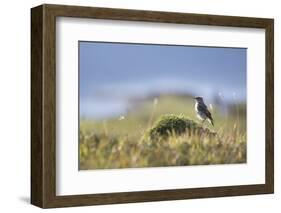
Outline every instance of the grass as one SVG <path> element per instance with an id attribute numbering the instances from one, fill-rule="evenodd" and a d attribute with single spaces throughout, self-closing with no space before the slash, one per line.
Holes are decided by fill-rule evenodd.
<path id="1" fill-rule="evenodd" d="M 80 150 L 79 157 L 80 169 L 84 170 L 91 169 L 135 168 L 144 167 L 180 166 L 195 165 L 246 163 L 246 116 L 245 105 L 232 106 L 230 112 L 227 116 L 223 115 L 217 110 L 212 111 L 215 122 L 214 128 L 206 123 L 203 125 L 197 122 L 193 108 L 194 104 L 191 98 L 166 95 L 153 100 L 147 100 L 138 104 L 135 110 L 131 111 L 121 119 L 115 118 L 101 121 L 87 120 L 84 119 L 80 121 L 80 137 L 79 146 Z"/>

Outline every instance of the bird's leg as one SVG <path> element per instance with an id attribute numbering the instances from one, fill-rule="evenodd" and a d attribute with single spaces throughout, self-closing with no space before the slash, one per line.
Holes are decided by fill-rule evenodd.
<path id="1" fill-rule="evenodd" d="M 202 122 L 202 127 L 204 123 L 206 119 L 205 118 Z"/>

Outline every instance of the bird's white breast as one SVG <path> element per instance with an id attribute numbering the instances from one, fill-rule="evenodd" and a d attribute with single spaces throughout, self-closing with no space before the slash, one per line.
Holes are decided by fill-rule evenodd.
<path id="1" fill-rule="evenodd" d="M 197 110 L 198 106 L 198 103 L 196 101 L 195 106 L 195 111 L 198 112 L 198 108 Z"/>

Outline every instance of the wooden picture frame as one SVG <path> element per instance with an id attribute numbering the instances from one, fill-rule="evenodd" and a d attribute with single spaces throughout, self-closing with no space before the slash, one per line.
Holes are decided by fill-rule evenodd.
<path id="1" fill-rule="evenodd" d="M 213 197 L 246 195 L 273 193 L 274 189 L 274 23 L 273 19 L 241 17 L 176 13 L 119 9 L 101 8 L 45 4 L 31 9 L 31 204 L 44 208 L 91 205 L 157 201 Z M 64 17 L 118 20 L 186 24 L 256 28 L 265 29 L 266 39 L 266 118 L 266 136 L 265 140 L 266 144 L 266 153 L 265 184 L 226 186 L 201 188 L 127 192 L 117 193 L 89 194 L 62 196 L 56 196 L 56 66 L 56 17 Z"/>

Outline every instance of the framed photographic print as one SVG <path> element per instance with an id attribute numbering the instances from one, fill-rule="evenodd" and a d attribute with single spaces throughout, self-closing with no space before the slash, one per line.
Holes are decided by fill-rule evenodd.
<path id="1" fill-rule="evenodd" d="M 31 136 L 31 204 L 44 208 L 169 200 L 274 193 L 274 24 L 273 19 L 146 11 L 57 5 L 42 5 L 31 9 Z"/>

